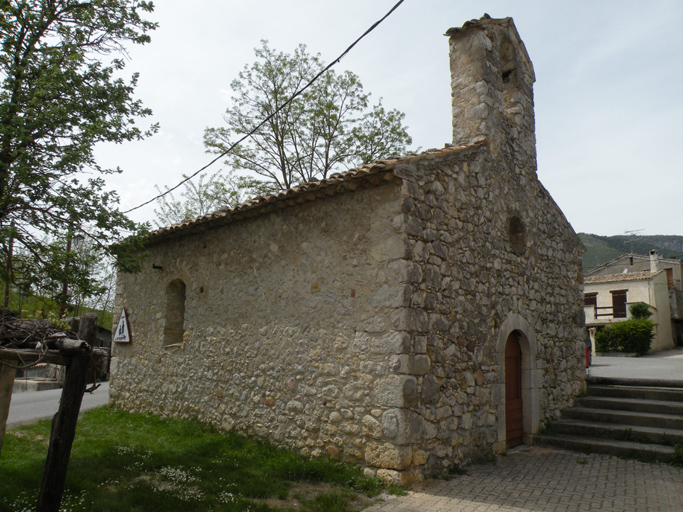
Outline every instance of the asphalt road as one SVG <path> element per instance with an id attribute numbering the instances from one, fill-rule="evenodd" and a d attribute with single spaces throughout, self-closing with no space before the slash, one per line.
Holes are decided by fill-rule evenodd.
<path id="1" fill-rule="evenodd" d="M 53 417 L 58 410 L 62 389 L 49 390 L 30 392 L 14 393 L 12 397 L 7 424 L 7 430 L 21 425 L 33 423 L 42 419 Z M 103 382 L 92 394 L 88 393 L 84 395 L 81 407 L 81 411 L 93 408 L 108 403 L 109 395 L 109 382 Z"/>
<path id="2" fill-rule="evenodd" d="M 588 376 L 612 378 L 626 378 L 634 380 L 669 380 L 678 381 L 683 380 L 683 347 L 677 347 L 673 349 L 639 357 L 617 357 L 599 356 L 593 357 L 588 373 Z"/>

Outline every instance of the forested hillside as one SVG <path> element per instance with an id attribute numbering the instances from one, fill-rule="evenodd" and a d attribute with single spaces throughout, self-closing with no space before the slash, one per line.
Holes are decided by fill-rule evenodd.
<path id="1" fill-rule="evenodd" d="M 656 249 L 661 257 L 683 259 L 683 236 L 659 235 L 627 235 L 605 236 L 583 233 L 578 234 L 587 250 L 583 257 L 583 265 L 584 271 L 588 270 L 608 261 L 624 253 L 649 254 L 650 249 Z"/>

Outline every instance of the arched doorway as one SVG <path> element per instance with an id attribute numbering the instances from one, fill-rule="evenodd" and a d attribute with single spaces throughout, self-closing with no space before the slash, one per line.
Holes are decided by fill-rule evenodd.
<path id="1" fill-rule="evenodd" d="M 521 315 L 514 313 L 509 313 L 499 328 L 496 346 L 497 358 L 497 366 L 499 379 L 492 389 L 492 397 L 498 412 L 497 432 L 498 438 L 493 447 L 496 453 L 503 453 L 509 448 L 513 446 L 510 442 L 512 436 L 518 440 L 518 434 L 508 434 L 508 415 L 513 416 L 520 413 L 508 413 L 506 399 L 519 393 L 521 400 L 517 402 L 516 407 L 521 403 L 522 444 L 532 444 L 534 435 L 538 432 L 539 426 L 541 376 L 542 372 L 537 366 L 537 343 L 535 333 L 532 327 Z M 507 350 L 513 351 L 513 345 L 508 346 L 509 338 L 514 338 L 516 345 L 514 350 L 519 356 L 519 362 L 509 363 L 512 368 L 508 369 Z M 506 387 L 508 383 L 516 382 L 515 394 L 507 392 Z M 516 374 L 515 378 L 507 378 L 508 374 Z"/>
<path id="2" fill-rule="evenodd" d="M 519 336 L 517 331 L 512 331 L 507 338 L 505 348 L 505 409 L 506 435 L 507 447 L 511 448 L 522 444 L 524 432 L 523 418 L 522 373 L 522 351 L 518 340 Z"/>

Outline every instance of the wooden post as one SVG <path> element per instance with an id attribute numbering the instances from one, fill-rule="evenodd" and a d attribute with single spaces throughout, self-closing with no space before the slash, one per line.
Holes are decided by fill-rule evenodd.
<path id="1" fill-rule="evenodd" d="M 13 389 L 16 370 L 4 365 L 0 365 L 0 455 L 1 455 L 4 436 L 6 430 L 6 426 Z"/>
<path id="2" fill-rule="evenodd" d="M 65 382 L 61 397 L 59 409 L 53 419 L 49 447 L 38 501 L 37 512 L 59 512 L 72 445 L 75 437 L 76 426 L 82 400 L 86 385 L 87 372 L 91 365 L 91 355 L 75 355 L 66 372 Z M 97 314 L 82 315 L 78 334 L 80 338 L 93 343 L 96 333 Z"/>

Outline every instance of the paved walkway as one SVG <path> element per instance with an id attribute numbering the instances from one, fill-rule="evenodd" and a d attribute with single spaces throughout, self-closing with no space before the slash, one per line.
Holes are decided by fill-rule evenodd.
<path id="1" fill-rule="evenodd" d="M 597 454 L 583 454 L 545 447 L 531 447 L 498 458 L 496 464 L 474 465 L 467 467 L 467 475 L 454 477 L 451 481 L 430 480 L 403 497 L 388 496 L 384 502 L 369 508 L 365 512 L 498 512 L 502 511 L 527 512 L 578 512 L 591 511 L 614 512 L 683 512 L 683 469 L 664 464 L 649 464 Z M 683 347 L 639 358 L 607 357 L 596 357 L 589 372 L 591 376 L 648 379 L 683 380 Z"/>
<path id="2" fill-rule="evenodd" d="M 500 457 L 495 464 L 473 465 L 467 468 L 467 475 L 457 476 L 450 481 L 430 480 L 404 497 L 387 497 L 384 502 L 368 508 L 365 512 L 490 512 L 497 511 L 532 512 L 579 512 L 590 511 L 613 512 L 683 512 L 683 469 L 664 464 L 649 464 L 597 454 L 587 455 L 549 448 L 533 447 L 523 451 Z"/>

